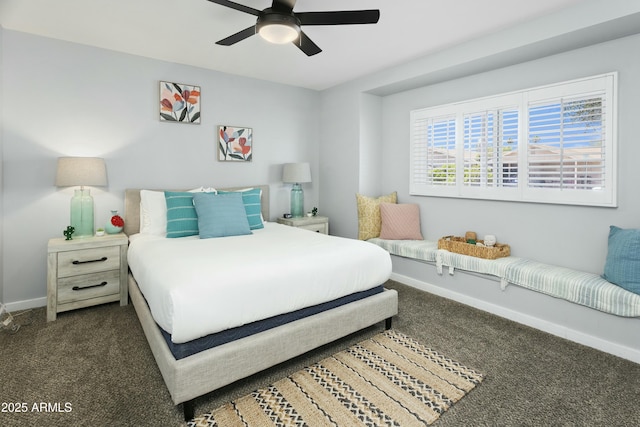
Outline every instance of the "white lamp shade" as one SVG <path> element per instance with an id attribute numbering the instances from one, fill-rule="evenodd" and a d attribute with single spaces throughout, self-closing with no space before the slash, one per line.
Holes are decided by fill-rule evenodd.
<path id="1" fill-rule="evenodd" d="M 287 183 L 304 183 L 311 182 L 311 178 L 310 167 L 309 163 L 288 163 L 283 166 L 282 182 Z"/>
<path id="2" fill-rule="evenodd" d="M 59 187 L 78 186 L 107 186 L 107 177 L 105 161 L 101 158 L 91 157 L 59 157 L 57 165 L 57 171 L 55 185 Z"/>

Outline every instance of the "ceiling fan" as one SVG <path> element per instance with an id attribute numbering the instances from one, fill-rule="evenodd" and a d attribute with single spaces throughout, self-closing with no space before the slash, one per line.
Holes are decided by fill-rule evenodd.
<path id="1" fill-rule="evenodd" d="M 322 51 L 300 28 L 304 25 L 335 25 L 358 24 L 371 24 L 379 22 L 380 10 L 333 11 L 321 12 L 292 12 L 297 0 L 273 0 L 272 6 L 263 10 L 256 9 L 226 0 L 207 0 L 214 3 L 256 16 L 257 18 L 256 24 L 249 27 L 217 42 L 218 45 L 229 46 L 241 41 L 257 33 L 269 42 L 282 44 L 292 42 L 309 57 Z"/>

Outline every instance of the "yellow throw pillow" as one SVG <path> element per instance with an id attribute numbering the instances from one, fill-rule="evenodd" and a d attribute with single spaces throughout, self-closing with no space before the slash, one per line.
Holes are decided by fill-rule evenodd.
<path id="1" fill-rule="evenodd" d="M 358 217 L 358 239 L 363 240 L 379 237 L 381 229 L 381 222 L 380 203 L 397 203 L 397 192 L 393 192 L 393 193 L 375 198 L 370 197 L 359 194 L 356 194 Z"/>

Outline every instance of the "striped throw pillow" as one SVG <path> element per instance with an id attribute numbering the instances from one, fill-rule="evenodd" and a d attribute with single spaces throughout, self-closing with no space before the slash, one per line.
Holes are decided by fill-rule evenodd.
<path id="1" fill-rule="evenodd" d="M 167 206 L 167 229 L 166 238 L 175 238 L 191 236 L 199 234 L 197 214 L 193 202 L 193 193 L 189 192 L 173 192 L 165 191 L 165 198 Z"/>
<path id="2" fill-rule="evenodd" d="M 248 188 L 248 189 L 237 191 L 242 194 L 242 199 L 246 213 L 247 218 L 251 230 L 264 228 L 263 220 L 261 210 L 261 198 L 262 190 L 259 188 Z M 234 192 L 222 191 L 218 191 L 218 194 L 232 193 Z"/>

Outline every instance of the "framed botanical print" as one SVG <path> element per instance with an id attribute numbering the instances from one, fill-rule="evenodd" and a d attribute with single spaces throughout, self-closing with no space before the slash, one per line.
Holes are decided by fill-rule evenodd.
<path id="1" fill-rule="evenodd" d="M 201 113 L 200 112 L 200 87 L 170 82 L 160 81 L 160 100 L 159 107 L 160 121 L 171 122 L 176 122 L 196 124 L 200 124 Z"/>
<path id="2" fill-rule="evenodd" d="M 222 126 L 218 126 L 218 160 L 223 161 L 248 162 L 252 161 L 253 132 L 251 128 L 244 127 Z"/>

